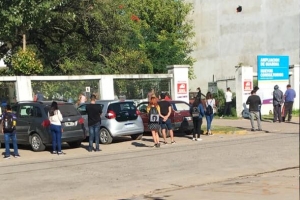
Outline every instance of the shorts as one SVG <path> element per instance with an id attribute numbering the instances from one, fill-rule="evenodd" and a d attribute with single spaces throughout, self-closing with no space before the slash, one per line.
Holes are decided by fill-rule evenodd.
<path id="1" fill-rule="evenodd" d="M 172 124 L 170 119 L 169 118 L 164 122 L 161 117 L 160 120 L 161 129 L 165 129 L 172 130 Z"/>

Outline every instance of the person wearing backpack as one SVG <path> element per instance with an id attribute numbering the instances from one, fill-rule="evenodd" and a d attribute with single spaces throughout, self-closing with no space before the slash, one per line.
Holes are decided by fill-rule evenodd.
<path id="1" fill-rule="evenodd" d="M 63 119 L 62 115 L 59 109 L 58 110 L 58 106 L 57 102 L 53 101 L 50 108 L 48 115 L 50 123 L 50 130 L 52 134 L 52 154 L 56 154 L 61 155 L 66 154 L 62 152 L 61 147 L 61 141 L 62 133 L 61 122 Z"/>
<path id="2" fill-rule="evenodd" d="M 213 98 L 211 93 L 209 91 L 206 95 L 205 106 L 206 106 L 205 110 L 205 114 L 207 123 L 207 135 L 209 136 L 213 135 L 211 131 L 211 126 L 214 115 L 214 108 L 216 107 L 215 103 L 215 99 Z"/>
<path id="3" fill-rule="evenodd" d="M 163 117 L 160 112 L 160 107 L 157 102 L 157 98 L 152 96 L 147 107 L 147 112 L 149 116 L 148 128 L 151 130 L 152 136 L 154 141 L 154 145 L 153 147 L 159 148 L 160 146 L 159 137 L 158 132 L 160 127 L 159 120 L 160 117 Z"/>
<path id="4" fill-rule="evenodd" d="M 12 114 L 11 106 L 9 105 L 6 106 L 6 111 L 2 114 L 1 118 L 2 122 L 2 133 L 4 133 L 5 143 L 5 154 L 4 158 L 7 159 L 11 158 L 10 157 L 10 140 L 12 140 L 14 151 L 14 157 L 16 158 L 20 157 L 19 153 L 18 152 L 17 140 L 16 133 L 16 116 L 13 112 Z"/>
<path id="5" fill-rule="evenodd" d="M 194 128 L 193 131 L 193 141 L 201 141 L 202 139 L 200 137 L 202 123 L 202 119 L 205 114 L 204 113 L 204 109 L 202 105 L 201 100 L 198 98 L 197 97 L 191 106 L 190 111 L 191 116 L 192 116 Z"/>

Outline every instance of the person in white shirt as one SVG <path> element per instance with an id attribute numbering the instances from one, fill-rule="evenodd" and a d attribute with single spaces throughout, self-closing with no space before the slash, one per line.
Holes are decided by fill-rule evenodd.
<path id="1" fill-rule="evenodd" d="M 61 141 L 62 133 L 61 122 L 63 119 L 62 115 L 59 109 L 58 110 L 58 106 L 57 102 L 53 101 L 50 108 L 48 115 L 50 123 L 50 129 L 52 136 L 52 154 L 56 154 L 60 155 L 64 154 L 61 149 Z"/>
<path id="2" fill-rule="evenodd" d="M 228 116 L 231 115 L 232 98 L 232 93 L 230 89 L 230 87 L 228 87 L 226 92 L 225 94 L 225 98 L 226 102 L 225 104 L 224 115 Z"/>

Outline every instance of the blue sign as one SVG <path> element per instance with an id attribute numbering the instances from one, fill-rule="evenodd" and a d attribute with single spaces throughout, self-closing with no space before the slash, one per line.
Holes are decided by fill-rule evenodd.
<path id="1" fill-rule="evenodd" d="M 257 56 L 257 75 L 259 81 L 264 80 L 289 80 L 289 56 L 264 55 L 261 55 Z"/>

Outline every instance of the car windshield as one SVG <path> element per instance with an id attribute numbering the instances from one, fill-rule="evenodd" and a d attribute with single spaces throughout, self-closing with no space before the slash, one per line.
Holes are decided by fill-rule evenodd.
<path id="1" fill-rule="evenodd" d="M 80 114 L 76 109 L 74 105 L 70 104 L 61 104 L 63 105 L 59 105 L 58 108 L 62 114 L 63 117 L 67 117 L 80 115 Z M 45 107 L 45 110 L 47 114 L 48 114 L 48 113 L 50 106 L 46 106 L 48 107 Z"/>

